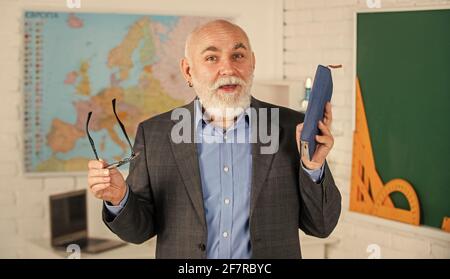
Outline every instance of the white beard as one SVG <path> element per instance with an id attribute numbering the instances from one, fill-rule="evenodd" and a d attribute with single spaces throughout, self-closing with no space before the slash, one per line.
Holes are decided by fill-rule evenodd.
<path id="1" fill-rule="evenodd" d="M 199 83 L 193 76 L 192 80 L 195 90 L 200 101 L 208 116 L 216 120 L 231 120 L 243 113 L 250 105 L 251 97 L 251 90 L 253 79 L 253 74 L 247 83 L 238 77 L 226 77 L 220 78 L 213 84 L 209 86 Z M 241 88 L 234 92 L 221 94 L 217 92 L 219 87 L 228 84 L 238 84 Z"/>

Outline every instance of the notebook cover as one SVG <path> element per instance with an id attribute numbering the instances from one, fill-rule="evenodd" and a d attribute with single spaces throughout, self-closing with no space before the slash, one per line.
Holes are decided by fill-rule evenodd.
<path id="1" fill-rule="evenodd" d="M 301 134 L 301 154 L 308 156 L 309 160 L 311 160 L 316 148 L 316 143 L 315 136 L 319 134 L 318 124 L 319 120 L 322 120 L 324 115 L 324 110 L 326 103 L 330 101 L 332 96 L 333 83 L 330 68 L 320 65 L 317 68 L 313 84 L 307 109 L 305 115 L 303 128 Z"/>

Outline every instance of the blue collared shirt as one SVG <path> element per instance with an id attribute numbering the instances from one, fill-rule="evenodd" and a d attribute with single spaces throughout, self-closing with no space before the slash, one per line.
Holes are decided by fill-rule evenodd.
<path id="1" fill-rule="evenodd" d="M 225 130 L 215 126 L 202 118 L 200 105 L 197 105 L 195 115 L 196 131 L 199 141 L 197 145 L 204 206 L 208 231 L 207 242 L 207 258 L 251 258 L 251 253 L 249 223 L 252 159 L 251 155 L 250 132 L 251 114 L 246 112 L 240 115 L 232 126 Z"/>
<path id="2" fill-rule="evenodd" d="M 251 125 L 251 114 L 247 111 L 240 115 L 232 126 L 224 130 L 213 125 L 203 118 L 200 103 L 196 102 L 194 123 L 197 135 L 197 147 L 204 206 L 207 225 L 207 258 L 237 258 L 242 259 L 251 258 L 252 252 L 250 238 L 249 221 L 252 163 L 250 137 Z M 126 195 L 118 206 L 105 205 L 112 214 L 117 215 L 125 204 L 128 197 L 128 188 Z M 323 173 L 323 168 L 313 171 L 305 169 L 302 164 L 303 169 L 308 173 L 313 181 L 319 181 Z"/>

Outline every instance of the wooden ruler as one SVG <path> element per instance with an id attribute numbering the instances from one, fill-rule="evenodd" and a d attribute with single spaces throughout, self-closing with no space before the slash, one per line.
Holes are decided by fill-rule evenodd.
<path id="1" fill-rule="evenodd" d="M 450 217 L 444 217 L 443 219 L 442 226 L 442 230 L 443 230 L 450 233 Z"/>
<path id="2" fill-rule="evenodd" d="M 376 169 L 364 105 L 359 81 L 357 78 L 356 83 L 356 116 L 355 129 L 353 137 L 353 148 L 352 167 L 351 184 L 350 207 L 351 210 L 389 219 L 416 225 L 420 225 L 420 210 L 419 201 L 415 191 L 411 184 L 405 180 L 401 179 L 393 179 L 384 185 Z M 404 195 L 409 204 L 409 210 L 395 207 L 389 195 L 395 192 L 399 192 Z"/>

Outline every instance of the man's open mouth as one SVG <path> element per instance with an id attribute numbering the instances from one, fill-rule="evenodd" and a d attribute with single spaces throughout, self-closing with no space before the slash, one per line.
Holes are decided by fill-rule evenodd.
<path id="1" fill-rule="evenodd" d="M 223 85 L 218 88 L 221 90 L 227 92 L 232 92 L 240 85 L 236 84 L 226 84 L 228 85 Z"/>

